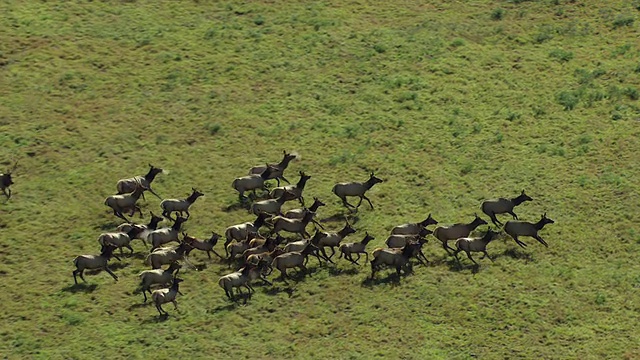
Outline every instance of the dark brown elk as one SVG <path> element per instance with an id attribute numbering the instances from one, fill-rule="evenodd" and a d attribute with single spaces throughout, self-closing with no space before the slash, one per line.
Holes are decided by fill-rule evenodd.
<path id="1" fill-rule="evenodd" d="M 290 200 L 298 199 L 300 203 L 304 206 L 304 199 L 302 193 L 306 185 L 306 182 L 312 177 L 306 174 L 300 170 L 300 178 L 298 182 L 293 185 L 289 185 L 281 187 L 277 187 L 270 192 L 270 197 L 277 198 L 281 196 L 286 192 L 291 192 L 294 196 L 287 200 Z"/>
<path id="2" fill-rule="evenodd" d="M 356 209 L 361 205 L 363 199 L 367 201 L 373 210 L 373 206 L 370 199 L 364 194 L 376 184 L 384 181 L 376 177 L 372 171 L 370 177 L 367 181 L 363 183 L 359 182 L 354 182 L 338 183 L 332 188 L 332 192 L 341 199 L 344 206 L 348 208 L 350 207 Z M 356 196 L 360 198 L 360 200 L 357 206 L 354 206 L 348 203 L 346 197 L 348 196 Z"/>
<path id="3" fill-rule="evenodd" d="M 267 167 L 271 167 L 272 170 L 266 180 L 276 179 L 278 188 L 280 185 L 280 180 L 283 180 L 289 184 L 290 182 L 285 178 L 283 174 L 284 170 L 288 167 L 289 163 L 296 158 L 296 155 L 290 154 L 283 150 L 283 159 L 278 163 L 271 163 L 266 166 L 255 166 L 250 169 L 249 175 L 258 175 L 262 174 Z"/>
<path id="4" fill-rule="evenodd" d="M 159 173 L 163 172 L 163 169 L 155 167 L 149 163 L 150 170 L 144 175 L 136 176 L 132 178 L 124 179 L 119 180 L 116 185 L 117 189 L 117 194 L 121 194 L 130 193 L 134 191 L 138 185 L 146 188 L 153 194 L 160 199 L 161 198 L 155 191 L 151 189 L 151 184 L 155 178 Z M 144 194 L 143 197 L 144 200 Z"/>
<path id="5" fill-rule="evenodd" d="M 5 173 L 0 173 L 0 188 L 5 196 L 6 196 L 7 200 L 10 199 L 11 195 L 11 191 L 10 186 L 14 184 L 12 177 L 12 173 L 17 169 L 18 162 L 16 161 L 14 165 L 11 170 L 10 170 Z"/>
<path id="6" fill-rule="evenodd" d="M 510 199 L 504 198 L 485 200 L 481 205 L 481 209 L 484 213 L 490 217 L 494 225 L 499 226 L 503 224 L 496 218 L 496 214 L 508 213 L 516 220 L 518 219 L 517 215 L 513 212 L 514 207 L 517 206 L 526 201 L 532 201 L 533 199 L 527 195 L 526 195 L 524 189 L 519 196 Z"/>
<path id="7" fill-rule="evenodd" d="M 485 225 L 488 223 L 476 215 L 473 221 L 469 223 L 457 223 L 453 225 L 449 226 L 441 226 L 436 228 L 433 233 L 433 236 L 440 240 L 442 243 L 443 247 L 449 255 L 453 254 L 450 252 L 456 250 L 448 246 L 447 242 L 451 240 L 456 240 L 460 238 L 469 236 L 470 233 L 480 225 Z"/>
<path id="8" fill-rule="evenodd" d="M 546 247 L 548 247 L 547 242 L 543 238 L 538 235 L 538 231 L 542 230 L 545 225 L 554 223 L 555 222 L 547 217 L 545 212 L 537 223 L 533 223 L 521 221 L 513 220 L 507 221 L 504 227 L 505 232 L 511 236 L 519 246 L 524 247 L 528 246 L 517 238 L 520 236 L 529 236 L 534 238 Z"/>

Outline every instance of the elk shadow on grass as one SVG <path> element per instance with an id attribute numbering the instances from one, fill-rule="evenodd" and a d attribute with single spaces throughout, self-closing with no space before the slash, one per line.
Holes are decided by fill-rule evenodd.
<path id="1" fill-rule="evenodd" d="M 504 250 L 504 252 L 495 256 L 494 259 L 501 257 L 510 257 L 517 260 L 524 259 L 526 263 L 531 262 L 535 262 L 535 260 L 531 253 L 526 252 L 516 248 L 511 248 Z"/>
<path id="2" fill-rule="evenodd" d="M 62 291 L 73 293 L 77 293 L 82 292 L 87 293 L 91 293 L 96 290 L 98 285 L 94 284 L 78 283 L 79 284 L 75 284 L 67 286 L 63 288 L 62 287 Z"/>
<path id="3" fill-rule="evenodd" d="M 385 277 L 378 277 L 372 278 L 368 276 L 362 281 L 361 286 L 371 288 L 374 286 L 385 284 L 390 284 L 394 286 L 399 286 L 401 282 L 400 281 L 402 277 L 407 276 L 404 274 L 400 276 L 395 272 L 390 273 Z M 376 272 L 379 274 L 381 271 Z"/>
<path id="4" fill-rule="evenodd" d="M 348 217 L 347 218 L 352 225 L 356 224 L 359 220 L 359 216 L 356 214 L 348 212 L 338 212 L 330 216 L 319 220 L 319 222 L 325 223 L 328 222 L 344 222 L 345 217 Z"/>
<path id="5" fill-rule="evenodd" d="M 291 298 L 296 290 L 295 287 L 289 286 L 284 287 L 276 286 L 275 285 L 267 289 L 265 288 L 262 292 L 268 295 L 276 295 L 283 292 L 288 294 L 288 297 Z"/>
<path id="6" fill-rule="evenodd" d="M 347 269 L 334 267 L 329 267 L 328 270 L 329 274 L 333 276 L 342 275 L 355 275 L 359 274 L 360 270 L 357 266 L 356 268 L 354 263 L 354 267 L 348 268 Z"/>
<path id="7" fill-rule="evenodd" d="M 147 307 L 154 304 L 153 303 L 152 301 L 148 301 L 146 302 L 141 302 L 135 303 L 129 306 L 128 309 L 129 311 L 134 310 L 140 308 Z"/>
<path id="8" fill-rule="evenodd" d="M 147 324 L 160 323 L 164 322 L 168 320 L 170 316 L 170 314 L 164 314 L 162 315 L 157 315 L 146 319 L 141 321 L 141 324 Z"/>
<path id="9" fill-rule="evenodd" d="M 117 261 L 109 264 L 109 269 L 114 270 L 120 270 L 129 266 L 130 264 L 123 261 L 121 262 L 117 262 Z M 103 270 L 100 269 L 98 270 L 93 270 L 90 273 L 88 269 L 87 272 L 88 273 L 92 274 L 96 274 Z M 93 271 L 94 271 L 96 272 L 94 273 Z"/>

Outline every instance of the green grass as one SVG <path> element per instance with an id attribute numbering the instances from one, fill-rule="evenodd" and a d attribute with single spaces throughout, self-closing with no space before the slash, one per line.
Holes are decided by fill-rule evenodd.
<path id="1" fill-rule="evenodd" d="M 0 200 L 0 271 L 5 297 L 0 314 L 0 354 L 10 358 L 147 358 L 152 350 L 157 358 L 168 358 L 175 349 L 188 358 L 558 358 L 640 358 L 638 304 L 640 240 L 637 215 L 639 133 L 637 4 L 621 1 L 606 2 L 538 1 L 393 3 L 209 2 L 168 2 L 146 1 L 42 2 L 9 0 L 0 5 L 0 161 L 3 170 L 20 158 L 11 201 Z M 245 307 L 229 303 L 216 282 L 229 268 L 197 252 L 193 262 L 207 266 L 200 272 L 184 269 L 179 313 L 166 306 L 171 315 L 162 322 L 153 306 L 142 306 L 141 294 L 134 294 L 145 248 L 134 242 L 138 256 L 111 263 L 120 280 L 116 284 L 106 273 L 87 275 L 87 285 L 73 286 L 71 260 L 77 255 L 98 252 L 97 236 L 120 223 L 103 204 L 118 179 L 144 173 L 149 162 L 168 170 L 153 185 L 162 197 L 186 197 L 193 186 L 206 193 L 193 207 L 185 230 L 200 238 L 253 218 L 240 208 L 230 182 L 256 164 L 279 161 L 283 149 L 301 154 L 286 173 L 295 182 L 299 170 L 311 175 L 305 194 L 325 201 L 318 218 L 341 218 L 345 211 L 330 189 L 338 181 L 365 180 L 370 170 L 385 181 L 368 194 L 376 208 L 361 207 L 350 242 L 360 240 L 366 230 L 376 238 L 369 247 L 381 246 L 393 225 L 422 220 L 429 212 L 443 224 L 470 221 L 483 199 L 516 195 L 524 188 L 535 200 L 515 209 L 522 220 L 536 221 L 543 212 L 557 222 L 541 231 L 549 249 L 526 237 L 523 251 L 511 239 L 497 240 L 488 247 L 496 263 L 484 259 L 476 273 L 465 258 L 460 270 L 432 238 L 425 251 L 432 264 L 396 281 L 391 270 L 380 273 L 377 281 L 366 281 L 371 270 L 341 261 L 334 267 L 319 267 L 311 260 L 312 276 L 288 285 L 260 286 Z M 149 195 L 142 209 L 159 211 L 158 199 Z M 325 221 L 327 229 L 339 229 L 341 221 Z"/>

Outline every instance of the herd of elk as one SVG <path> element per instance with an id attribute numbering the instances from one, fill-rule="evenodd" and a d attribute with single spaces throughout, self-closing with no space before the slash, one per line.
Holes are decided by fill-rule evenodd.
<path id="1" fill-rule="evenodd" d="M 309 208 L 292 209 L 283 213 L 282 208 L 287 201 L 298 200 L 304 206 L 303 190 L 311 176 L 300 170 L 300 180 L 295 184 L 280 187 L 280 180 L 290 183 L 284 176 L 284 171 L 296 156 L 285 151 L 282 161 L 251 168 L 248 175 L 233 180 L 233 188 L 239 192 L 240 201 L 244 203 L 246 191 L 253 191 L 255 201 L 249 208 L 257 217 L 252 221 L 230 226 L 225 229 L 224 257 L 213 250 L 221 236 L 212 230 L 210 239 L 201 240 L 189 235 L 181 229 L 190 216 L 189 209 L 203 193 L 193 188 L 191 195 L 184 199 L 163 199 L 160 204 L 163 217 L 174 224 L 167 227 L 158 227 L 163 218 L 150 213 L 151 218 L 148 224 L 134 224 L 125 217 L 126 212 L 133 217 L 135 210 L 142 214 L 138 201 L 146 190 L 160 198 L 151 188 L 152 180 L 164 170 L 151 165 L 148 174 L 117 181 L 117 194 L 106 197 L 105 204 L 112 209 L 114 215 L 126 221 L 113 232 L 102 233 L 99 237 L 101 248 L 100 255 L 81 255 L 75 258 L 73 275 L 76 285 L 78 274 L 84 282 L 84 269 L 103 269 L 117 281 L 118 277 L 107 266 L 112 257 L 121 260 L 113 254 L 115 249 L 124 247 L 135 253 L 130 243 L 133 238 L 151 242 L 151 249 L 145 260 L 152 269 L 141 272 L 138 290 L 143 293 L 145 303 L 149 293 L 160 315 L 168 315 L 161 305 L 172 302 L 177 311 L 176 296 L 180 294 L 179 285 L 183 280 L 177 277 L 182 262 L 195 269 L 187 258 L 193 249 L 206 252 L 209 260 L 212 252 L 232 267 L 235 263 L 237 270 L 220 278 L 218 283 L 230 301 L 238 301 L 233 289 L 242 295 L 241 287 L 245 287 L 250 293 L 254 292 L 251 282 L 259 278 L 264 284 L 271 284 L 267 279 L 274 268 L 279 270 L 281 279 L 286 282 L 289 277 L 287 269 L 297 268 L 300 273 L 312 275 L 307 266 L 309 255 L 315 256 L 320 264 L 335 263 L 332 259 L 338 249 L 339 255 L 357 267 L 362 253 L 371 266 L 371 278 L 385 266 L 395 268 L 397 275 L 412 273 L 412 259 L 423 265 L 429 264 L 422 247 L 427 243 L 427 236 L 431 235 L 440 241 L 444 250 L 460 264 L 458 254 L 463 251 L 474 264 L 479 265 L 470 253 L 481 252 L 493 262 L 487 251 L 487 245 L 501 233 L 490 228 L 480 236 L 470 236 L 481 225 L 489 224 L 477 214 L 471 222 L 442 225 L 429 214 L 423 221 L 394 226 L 385 241 L 387 248 L 379 247 L 371 251 L 372 260 L 366 248 L 375 238 L 367 232 L 359 242 L 342 243 L 347 236 L 357 232 L 345 215 L 345 225 L 338 231 L 327 231 L 313 218 L 325 203 L 316 197 Z M 533 223 L 519 220 L 513 209 L 524 202 L 534 200 L 523 191 L 516 197 L 484 200 L 480 208 L 496 226 L 502 225 L 495 215 L 508 213 L 514 218 L 504 223 L 504 231 L 521 247 L 527 246 L 518 237 L 530 236 L 547 246 L 547 242 L 537 233 L 546 225 L 554 223 L 545 213 L 538 222 Z M 370 171 L 368 181 L 337 183 L 332 190 L 349 212 L 356 211 L 365 199 L 373 210 L 373 202 L 364 194 L 375 185 L 384 182 Z M 12 170 L 0 175 L 0 185 L 7 199 L 11 196 L 11 173 L 17 168 L 17 161 Z M 299 235 L 303 240 L 295 241 L 282 237 L 282 231 Z M 266 191 L 265 181 L 275 179 L 278 186 L 270 192 Z M 257 189 L 263 189 L 271 198 L 260 200 L 255 198 Z M 310 221 L 319 226 L 312 236 L 306 231 Z M 348 204 L 347 197 L 360 197 L 357 205 Z M 159 247 L 169 242 L 178 242 L 176 247 Z M 259 231 L 263 226 L 270 227 L 269 231 Z M 453 248 L 448 245 L 448 241 L 456 241 Z M 327 254 L 326 247 L 331 248 L 331 254 Z"/>

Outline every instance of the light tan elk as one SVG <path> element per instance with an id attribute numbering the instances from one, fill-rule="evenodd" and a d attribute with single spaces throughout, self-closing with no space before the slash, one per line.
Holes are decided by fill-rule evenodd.
<path id="1" fill-rule="evenodd" d="M 280 179 L 284 180 L 285 182 L 290 183 L 283 175 L 284 170 L 288 167 L 289 163 L 296 158 L 296 155 L 290 154 L 283 150 L 283 158 L 280 163 L 275 163 L 267 164 L 267 166 L 255 166 L 250 169 L 249 175 L 257 175 L 262 174 L 267 167 L 271 167 L 272 169 L 267 179 L 268 180 L 272 179 L 276 179 L 277 183 L 276 186 L 280 186 Z"/>
<path id="2" fill-rule="evenodd" d="M 124 215 L 125 212 L 130 211 L 131 212 L 129 216 L 133 216 L 136 209 L 140 211 L 136 204 L 140 197 L 146 189 L 146 188 L 139 186 L 131 193 L 126 194 L 114 195 L 107 197 L 104 203 L 108 206 L 113 210 L 114 215 L 128 222 L 131 222 Z M 142 216 L 141 212 L 139 216 Z"/>
<path id="3" fill-rule="evenodd" d="M 267 191 L 265 184 L 265 180 L 268 179 L 272 171 L 271 167 L 267 166 L 263 172 L 259 175 L 255 174 L 237 178 L 232 182 L 232 188 L 239 192 L 239 197 L 241 201 L 245 199 L 244 192 L 251 190 L 255 198 L 257 196 L 255 192 L 256 189 L 262 189 L 263 191 Z"/>
<path id="4" fill-rule="evenodd" d="M 292 193 L 293 195 L 289 200 L 298 199 L 300 203 L 304 206 L 304 199 L 302 193 L 305 187 L 306 183 L 311 177 L 305 174 L 304 172 L 300 171 L 300 178 L 298 182 L 293 185 L 289 185 L 281 187 L 277 187 L 270 192 L 270 197 L 274 198 L 278 198 L 287 191 Z"/>
<path id="5" fill-rule="evenodd" d="M 151 244 L 151 250 L 152 252 L 157 248 L 164 244 L 168 243 L 172 241 L 179 242 L 179 239 L 178 239 L 182 224 L 188 220 L 182 217 L 177 217 L 173 225 L 169 228 L 163 228 L 154 230 L 148 233 L 147 239 Z"/>
<path id="6" fill-rule="evenodd" d="M 522 190 L 521 194 L 514 198 L 509 199 L 505 198 L 486 200 L 481 204 L 481 209 L 484 213 L 490 217 L 494 225 L 499 226 L 503 224 L 496 218 L 496 214 L 508 213 L 516 220 L 518 219 L 517 215 L 513 212 L 514 207 L 517 206 L 526 201 L 532 201 L 533 199 L 527 195 L 526 195 L 524 190 Z"/>
<path id="7" fill-rule="evenodd" d="M 321 201 L 316 197 L 314 197 L 314 201 L 312 205 L 308 209 L 302 208 L 294 209 L 287 211 L 284 215 L 284 217 L 292 219 L 302 219 L 307 211 L 310 211 L 316 213 L 321 206 L 327 205 Z M 314 219 L 310 220 L 322 229 L 324 229 L 324 227 Z"/>
<path id="8" fill-rule="evenodd" d="M 107 245 L 111 245 L 120 250 L 120 255 L 123 255 L 123 248 L 126 248 L 130 250 L 131 256 L 134 252 L 133 248 L 130 246 L 131 238 L 136 230 L 131 229 L 130 233 L 119 232 L 115 232 L 103 233 L 99 235 L 98 240 L 99 244 L 103 246 Z"/>
<path id="9" fill-rule="evenodd" d="M 241 287 L 244 286 L 251 293 L 255 291 L 251 285 L 252 280 L 261 279 L 265 284 L 272 285 L 266 278 L 270 272 L 270 268 L 266 262 L 260 261 L 258 265 L 248 264 L 239 270 L 230 274 L 225 275 L 221 277 L 218 282 L 219 286 L 225 291 L 225 295 L 232 301 L 236 301 L 233 292 L 233 288 L 237 288 L 240 296 L 242 294 Z"/>
<path id="10" fill-rule="evenodd" d="M 17 169 L 18 161 L 16 161 L 12 169 L 8 171 L 5 173 L 0 173 L 0 188 L 5 196 L 6 196 L 7 200 L 10 199 L 11 195 L 11 191 L 10 186 L 14 184 L 14 183 L 12 179 L 12 173 Z"/>
<path id="11" fill-rule="evenodd" d="M 416 235 L 401 235 L 393 234 L 388 237 L 385 243 L 389 248 L 401 248 L 405 246 L 409 241 L 417 242 L 419 238 L 424 238 L 433 232 L 427 229 L 421 229 L 423 230 Z"/>
<path id="12" fill-rule="evenodd" d="M 547 242 L 541 237 L 536 233 L 542 229 L 547 224 L 552 224 L 555 222 L 547 217 L 545 212 L 537 223 L 533 223 L 513 220 L 507 221 L 504 227 L 505 232 L 511 236 L 519 246 L 524 247 L 528 246 L 517 238 L 520 236 L 529 236 L 534 238 L 546 247 L 548 247 Z"/>
<path id="13" fill-rule="evenodd" d="M 456 250 L 448 246 L 447 242 L 451 240 L 456 240 L 460 238 L 469 236 L 469 234 L 479 226 L 488 224 L 487 222 L 476 215 L 473 221 L 469 223 L 457 223 L 453 225 L 449 226 L 443 226 L 437 227 L 434 231 L 432 235 L 442 242 L 443 247 L 449 255 L 453 254 L 450 252 Z"/>
<path id="14" fill-rule="evenodd" d="M 153 194 L 160 199 L 162 198 L 151 188 L 151 184 L 155 178 L 159 173 L 163 172 L 163 169 L 155 167 L 149 163 L 150 170 L 144 175 L 136 176 L 132 178 L 124 179 L 119 180 L 116 185 L 117 189 L 117 194 L 121 194 L 130 193 L 134 191 L 139 185 L 147 189 Z M 142 196 L 144 200 L 144 195 L 142 195 Z"/>
<path id="15" fill-rule="evenodd" d="M 268 215 L 261 212 L 253 222 L 247 222 L 240 224 L 234 225 L 226 228 L 225 233 L 225 237 L 226 239 L 224 245 L 226 256 L 230 255 L 226 249 L 233 240 L 240 241 L 246 240 L 248 238 L 253 238 L 259 235 L 259 230 L 265 223 L 265 219 Z"/>
<path id="16" fill-rule="evenodd" d="M 392 229 L 391 234 L 404 235 L 416 235 L 420 233 L 420 231 L 430 225 L 437 225 L 439 222 L 432 218 L 430 213 L 427 218 L 421 222 L 417 223 L 411 223 L 399 225 Z"/>
<path id="17" fill-rule="evenodd" d="M 176 311 L 178 310 L 176 299 L 178 294 L 184 295 L 179 291 L 179 283 L 184 280 L 179 278 L 174 277 L 171 287 L 169 288 L 154 290 L 151 296 L 154 303 L 160 315 L 161 316 L 169 314 L 162 309 L 161 305 L 170 302 L 172 302 Z"/>
<path id="18" fill-rule="evenodd" d="M 467 257 L 477 265 L 479 264 L 471 257 L 471 252 L 483 252 L 484 254 L 482 258 L 487 257 L 493 262 L 493 260 L 488 254 L 486 250 L 487 245 L 500 233 L 494 232 L 490 227 L 487 232 L 481 237 L 466 237 L 458 239 L 455 243 L 456 249 L 453 254 L 457 261 L 459 265 L 460 263 L 457 254 L 463 250 L 467 255 Z"/>
<path id="19" fill-rule="evenodd" d="M 345 217 L 345 223 L 344 227 L 340 230 L 336 232 L 321 232 L 320 238 L 317 245 L 318 245 L 324 258 L 333 263 L 331 259 L 335 252 L 335 247 L 339 247 L 342 240 L 347 236 L 356 232 L 356 231 L 351 225 Z M 332 252 L 328 257 L 325 250 L 325 247 L 330 247 Z"/>
<path id="20" fill-rule="evenodd" d="M 286 282 L 286 277 L 288 276 L 286 270 L 289 268 L 297 268 L 306 273 L 309 273 L 307 269 L 304 264 L 307 262 L 308 255 L 318 251 L 318 248 L 312 244 L 308 244 L 305 249 L 300 252 L 291 252 L 285 253 L 276 257 L 271 264 L 273 268 L 275 268 L 279 270 L 281 274 L 281 278 Z"/>
<path id="21" fill-rule="evenodd" d="M 149 248 L 146 242 L 149 232 L 156 230 L 158 225 L 163 219 L 162 217 L 159 217 L 150 212 L 151 218 L 148 224 L 138 224 L 124 223 L 119 225 L 116 229 L 116 231 L 130 234 L 131 240 L 138 239 L 142 241 L 146 248 Z"/>
<path id="22" fill-rule="evenodd" d="M 113 254 L 114 247 L 110 245 L 103 245 L 101 249 L 100 255 L 81 255 L 76 257 L 73 262 L 76 268 L 73 272 L 74 281 L 76 285 L 78 284 L 76 276 L 79 275 L 82 280 L 86 282 L 83 276 L 84 269 L 94 270 L 95 269 L 100 269 L 104 270 L 112 276 L 115 281 L 118 281 L 118 277 L 108 268 L 108 262 L 112 256 L 119 260 L 121 260 Z"/>
<path id="23" fill-rule="evenodd" d="M 193 250 L 193 247 L 187 243 L 181 242 L 179 246 L 175 248 L 160 248 L 156 249 L 146 257 L 146 263 L 150 264 L 153 269 L 159 269 L 163 265 L 169 264 L 176 261 L 180 260 L 184 260 L 186 264 L 191 265 L 187 259 L 189 252 Z"/>
<path id="24" fill-rule="evenodd" d="M 310 236 L 306 231 L 306 227 L 311 220 L 315 215 L 315 213 L 310 211 L 301 219 L 290 219 L 283 217 L 279 216 L 273 217 L 273 229 L 271 230 L 271 234 L 275 233 L 277 234 L 281 231 L 283 231 L 300 234 L 303 239 Z"/>
<path id="25" fill-rule="evenodd" d="M 339 248 L 340 253 L 340 258 L 344 255 L 345 259 L 356 265 L 361 265 L 357 262 L 360 258 L 361 254 L 365 254 L 366 259 L 364 260 L 368 262 L 368 254 L 366 251 L 366 246 L 370 241 L 376 239 L 370 235 L 366 232 L 364 238 L 360 242 L 350 243 L 341 244 Z M 358 255 L 357 259 L 353 260 L 352 254 L 356 254 Z"/>
<path id="26" fill-rule="evenodd" d="M 162 215 L 167 218 L 173 220 L 171 217 L 171 213 L 178 212 L 180 216 L 183 216 L 183 211 L 186 215 L 187 220 L 190 216 L 189 209 L 192 204 L 200 197 L 204 195 L 203 193 L 199 191 L 192 187 L 192 193 L 185 199 L 166 199 L 161 202 L 160 205 L 163 210 Z"/>
<path id="27" fill-rule="evenodd" d="M 385 265 L 395 267 L 397 275 L 400 276 L 402 270 L 407 274 L 412 271 L 412 267 L 410 261 L 409 261 L 415 250 L 417 244 L 411 243 L 401 249 L 383 248 L 377 248 L 372 252 L 373 258 L 371 261 L 371 271 L 372 269 L 371 279 L 373 279 L 376 272 L 380 270 L 381 266 Z"/>
<path id="28" fill-rule="evenodd" d="M 214 249 L 214 247 L 217 243 L 220 237 L 220 235 L 212 231 L 212 237 L 208 240 L 200 240 L 194 237 L 189 236 L 188 234 L 183 232 L 183 237 L 184 241 L 189 243 L 193 248 L 201 251 L 205 251 L 207 254 L 209 259 L 211 259 L 211 252 L 212 252 L 223 260 L 223 257 L 217 253 Z"/>
<path id="29" fill-rule="evenodd" d="M 365 194 L 368 190 L 372 188 L 376 184 L 384 181 L 376 177 L 372 171 L 370 177 L 366 182 L 362 183 L 358 182 L 338 183 L 333 187 L 332 192 L 341 199 L 344 206 L 348 208 L 350 207 L 356 209 L 361 205 L 363 199 L 367 201 L 373 210 L 373 206 L 370 200 Z M 354 207 L 354 206 L 348 203 L 346 197 L 348 196 L 356 196 L 360 198 L 358 205 Z"/>
<path id="30" fill-rule="evenodd" d="M 269 199 L 258 201 L 253 203 L 251 207 L 251 212 L 256 215 L 263 213 L 271 215 L 282 215 L 281 210 L 282 205 L 287 201 L 295 198 L 295 194 L 291 192 L 287 191 L 281 194 L 277 199 Z"/>
<path id="31" fill-rule="evenodd" d="M 147 270 L 143 271 L 139 274 L 140 284 L 137 290 L 141 290 L 144 296 L 144 302 L 146 303 L 148 299 L 147 298 L 146 292 L 149 292 L 150 296 L 152 294 L 151 287 L 154 285 L 170 285 L 174 276 L 174 272 L 177 273 L 181 267 L 177 262 L 172 262 L 166 270 L 159 269 Z"/>

